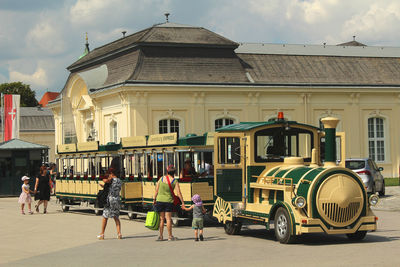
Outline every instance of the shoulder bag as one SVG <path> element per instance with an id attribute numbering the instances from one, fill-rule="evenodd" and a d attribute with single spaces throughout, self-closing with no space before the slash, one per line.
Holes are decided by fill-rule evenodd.
<path id="1" fill-rule="evenodd" d="M 178 206 L 181 205 L 181 201 L 180 201 L 179 197 L 176 196 L 174 192 L 168 177 L 166 177 L 168 183 L 169 189 L 170 187 L 171 194 L 173 198 L 173 204 L 174 206 Z"/>
<path id="2" fill-rule="evenodd" d="M 96 200 L 99 208 L 104 208 L 104 207 L 107 203 L 107 199 L 109 191 L 110 185 L 110 183 L 105 183 L 104 186 L 103 190 L 99 190 L 99 191 L 96 197 Z"/>

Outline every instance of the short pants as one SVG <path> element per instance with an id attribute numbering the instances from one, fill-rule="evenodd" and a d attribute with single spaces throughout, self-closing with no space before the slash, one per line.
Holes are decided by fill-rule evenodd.
<path id="1" fill-rule="evenodd" d="M 155 211 L 160 212 L 172 212 L 173 210 L 173 203 L 165 202 L 156 202 L 155 209 Z"/>
<path id="2" fill-rule="evenodd" d="M 202 218 L 193 218 L 192 224 L 192 228 L 194 229 L 198 229 L 202 230 L 203 228 L 203 223 L 204 219 Z"/>

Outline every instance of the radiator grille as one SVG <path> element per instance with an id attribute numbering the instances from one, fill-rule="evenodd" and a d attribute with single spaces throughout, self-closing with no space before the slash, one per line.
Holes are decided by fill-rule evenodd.
<path id="1" fill-rule="evenodd" d="M 361 207 L 361 203 L 359 202 L 351 202 L 348 206 L 344 208 L 340 207 L 337 203 L 322 203 L 322 209 L 326 218 L 327 218 L 331 221 L 340 224 L 344 224 L 348 222 L 353 220 L 355 216 L 357 216 Z"/>

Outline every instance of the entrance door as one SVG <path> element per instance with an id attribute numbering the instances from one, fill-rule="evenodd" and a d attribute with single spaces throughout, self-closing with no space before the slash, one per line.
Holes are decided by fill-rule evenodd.
<path id="1" fill-rule="evenodd" d="M 22 184 L 21 177 L 25 175 L 29 175 L 29 151 L 14 151 L 13 154 L 12 165 L 13 163 L 13 176 L 14 176 L 12 180 L 12 194 L 15 195 L 19 195 L 21 192 L 21 186 Z M 34 179 L 32 176 L 31 178 L 30 185 Z"/>
<path id="2" fill-rule="evenodd" d="M 244 133 L 220 133 L 216 135 L 215 151 L 217 151 L 217 153 L 214 160 L 215 164 L 215 184 L 214 182 L 215 190 L 215 195 L 220 197 L 226 201 L 243 201 L 244 195 L 243 187 L 244 181 L 245 162 L 243 141 Z"/>

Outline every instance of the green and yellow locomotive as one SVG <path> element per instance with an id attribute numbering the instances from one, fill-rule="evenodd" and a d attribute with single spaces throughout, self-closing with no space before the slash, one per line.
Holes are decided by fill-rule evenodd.
<path id="1" fill-rule="evenodd" d="M 378 199 L 376 195 L 368 195 L 359 176 L 343 166 L 345 157 L 344 146 L 344 133 L 336 133 L 335 129 L 338 122 L 337 118 L 323 118 L 324 131 L 315 127 L 281 119 L 268 122 L 244 122 L 219 128 L 214 137 L 215 169 L 214 193 L 216 197 L 213 214 L 219 221 L 224 223 L 226 234 L 237 234 L 245 223 L 265 225 L 268 230 L 273 221 L 276 238 L 282 243 L 291 243 L 297 236 L 307 233 L 347 234 L 350 239 L 357 240 L 363 239 L 368 231 L 376 230 L 377 219 L 369 207 L 377 203 Z M 336 160 L 336 151 L 340 149 L 340 160 Z M 336 146 L 336 138 L 340 139 L 340 145 Z"/>

